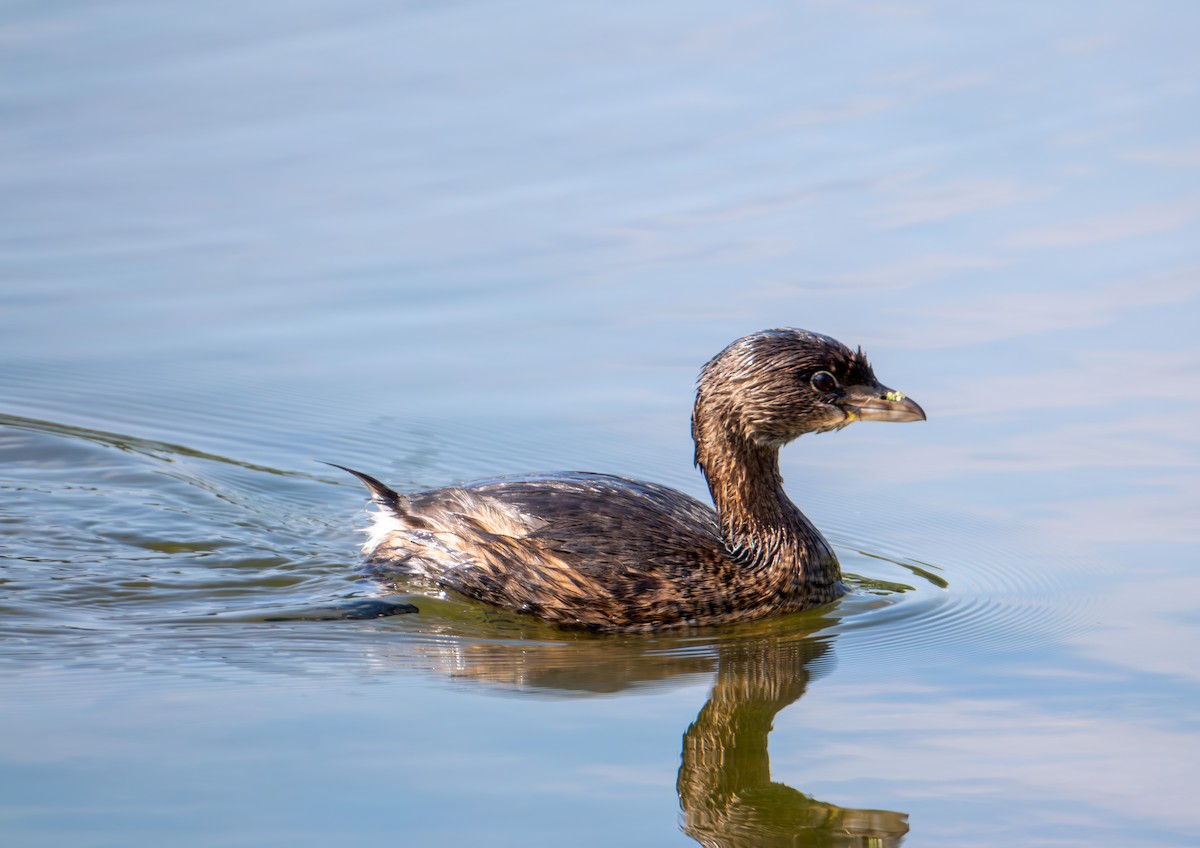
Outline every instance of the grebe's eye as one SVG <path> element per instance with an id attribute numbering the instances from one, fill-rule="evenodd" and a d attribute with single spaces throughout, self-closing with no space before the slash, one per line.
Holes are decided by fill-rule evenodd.
<path id="1" fill-rule="evenodd" d="M 836 379 L 829 371 L 818 371 L 810 378 L 810 384 L 816 391 L 824 393 L 833 391 L 839 385 Z"/>

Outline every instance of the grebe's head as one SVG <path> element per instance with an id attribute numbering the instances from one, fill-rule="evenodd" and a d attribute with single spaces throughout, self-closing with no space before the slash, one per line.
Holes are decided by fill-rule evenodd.
<path id="1" fill-rule="evenodd" d="M 839 429 L 856 421 L 921 421 L 926 417 L 919 404 L 879 382 L 861 349 L 854 351 L 829 336 L 798 329 L 770 329 L 751 334 L 732 343 L 705 365 L 700 374 L 692 431 L 698 445 L 697 460 L 701 460 L 700 442 L 721 434 L 744 443 L 778 447 L 805 433 Z"/>

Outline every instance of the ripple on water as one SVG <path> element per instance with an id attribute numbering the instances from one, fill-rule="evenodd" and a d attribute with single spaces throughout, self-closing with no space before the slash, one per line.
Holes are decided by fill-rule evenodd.
<path id="1" fill-rule="evenodd" d="M 318 667 L 337 675 L 414 669 L 499 690 L 574 696 L 685 684 L 713 672 L 723 652 L 735 647 L 820 643 L 836 650 L 938 654 L 946 644 L 970 643 L 977 651 L 1008 650 L 1061 637 L 1084 627 L 1087 595 L 1067 585 L 1079 568 L 1046 567 L 1060 556 L 1035 556 L 994 540 L 1021 537 L 1015 528 L 967 527 L 962 516 L 889 514 L 872 517 L 871 534 L 892 540 L 935 539 L 953 554 L 936 561 L 910 554 L 834 527 L 830 533 L 854 592 L 830 608 L 730 628 L 630 637 L 564 633 L 521 617 L 431 592 L 406 598 L 362 578 L 357 567 L 357 512 L 366 503 L 356 484 L 314 463 L 305 471 L 279 469 L 177 444 L 45 421 L 0 416 L 0 451 L 9 470 L 1 481 L 8 508 L 26 520 L 0 523 L 8 551 L 0 597 L 9 661 L 114 667 L 181 674 L 214 674 L 221 668 L 308 674 Z M 387 450 L 373 425 L 333 445 L 332 454 L 428 455 L 425 442 L 445 444 L 448 435 L 388 426 Z M 493 426 L 453 438 L 455 452 L 493 454 L 505 430 Z M 415 461 L 404 464 L 420 486 L 441 483 L 455 476 Z M 532 445 L 509 463 L 542 466 L 545 460 Z M 297 428 L 314 427 L 311 409 L 307 420 L 297 411 Z M 271 398 L 271 409 L 287 408 L 286 399 Z"/>
<path id="2" fill-rule="evenodd" d="M 943 655 L 947 646 L 969 645 L 976 654 L 1015 651 L 1064 639 L 1091 626 L 1088 610 L 1094 600 L 1083 577 L 1086 565 L 1069 552 L 1030 553 L 1013 544 L 1006 547 L 995 540 L 1023 538 L 1016 528 L 1003 529 L 983 522 L 967 527 L 961 515 L 951 520 L 932 515 L 907 520 L 903 536 L 952 541 L 954 561 L 936 564 L 895 554 L 854 548 L 839 552 L 854 592 L 839 602 L 841 616 L 833 629 L 843 650 Z"/>

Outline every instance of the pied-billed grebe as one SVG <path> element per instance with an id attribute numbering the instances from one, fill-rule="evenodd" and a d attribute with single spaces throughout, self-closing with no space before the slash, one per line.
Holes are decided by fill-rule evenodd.
<path id="1" fill-rule="evenodd" d="M 857 420 L 924 421 L 924 411 L 911 400 L 879 383 L 860 348 L 856 353 L 830 337 L 798 329 L 774 329 L 751 334 L 730 344 L 701 370 L 692 420 L 696 464 L 705 475 L 716 509 L 670 488 L 604 474 L 566 473 L 499 479 L 403 495 L 365 474 L 344 468 L 367 485 L 379 509 L 363 549 L 369 561 L 388 571 L 415 575 L 459 593 L 568 627 L 613 631 L 648 630 L 743 621 L 824 604 L 845 593 L 838 562 L 828 543 L 785 494 L 777 458 L 781 446 L 803 434 L 839 429 Z"/>

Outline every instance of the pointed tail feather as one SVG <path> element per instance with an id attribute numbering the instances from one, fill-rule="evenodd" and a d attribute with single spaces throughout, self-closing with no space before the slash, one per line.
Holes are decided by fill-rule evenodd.
<path id="1" fill-rule="evenodd" d="M 408 510 L 407 498 L 397 493 L 375 478 L 350 468 L 333 463 L 323 463 L 342 470 L 359 479 L 369 489 L 373 502 L 397 514 L 404 515 Z"/>

